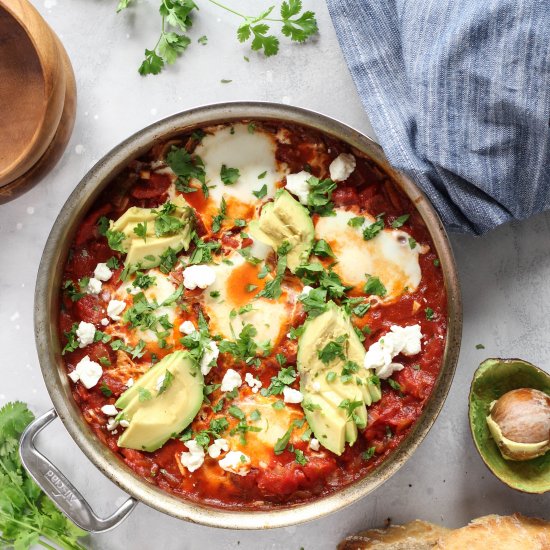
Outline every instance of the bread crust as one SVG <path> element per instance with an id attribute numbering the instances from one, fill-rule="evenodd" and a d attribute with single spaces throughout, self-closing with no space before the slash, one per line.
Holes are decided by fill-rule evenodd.
<path id="1" fill-rule="evenodd" d="M 550 550 L 550 523 L 536 518 L 531 518 L 518 514 L 507 516 L 489 515 L 472 520 L 467 526 L 453 530 L 421 520 L 416 520 L 404 525 L 393 525 L 384 529 L 371 529 L 349 536 L 339 544 L 338 550 L 488 550 L 494 548 L 501 550 Z"/>

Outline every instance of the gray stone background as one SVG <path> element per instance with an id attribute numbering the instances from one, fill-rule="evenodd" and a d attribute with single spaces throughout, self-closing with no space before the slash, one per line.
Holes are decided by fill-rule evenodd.
<path id="1" fill-rule="evenodd" d="M 160 24 L 156 0 L 139 0 L 133 10 L 117 15 L 115 11 L 116 0 L 35 0 L 35 5 L 61 38 L 73 62 L 78 86 L 78 109 L 75 130 L 64 157 L 48 178 L 31 192 L 0 208 L 0 346 L 2 351 L 0 391 L 0 405 L 15 399 L 25 400 L 37 414 L 51 407 L 40 373 L 33 338 L 33 290 L 38 265 L 45 239 L 62 204 L 87 170 L 110 149 L 133 132 L 167 115 L 209 102 L 250 99 L 281 102 L 317 110 L 341 120 L 372 136 L 373 132 L 342 58 L 326 7 L 322 1 L 310 0 L 304 3 L 317 12 L 321 32 L 318 38 L 303 46 L 284 43 L 278 56 L 266 60 L 237 42 L 235 35 L 238 19 L 203 0 L 191 37 L 208 36 L 208 46 L 194 44 L 178 63 L 160 76 L 143 78 L 136 73 L 145 47 L 155 44 Z M 381 525 L 387 517 L 401 523 L 418 517 L 456 527 L 481 514 L 516 512 L 550 518 L 550 497 L 524 495 L 508 489 L 488 472 L 474 449 L 467 423 L 467 396 L 472 374 L 479 362 L 489 356 L 522 357 L 548 370 L 550 347 L 549 303 L 550 297 L 550 215 L 541 215 L 527 222 L 503 227 L 483 238 L 451 236 L 460 273 L 464 302 L 464 329 L 462 351 L 453 386 L 439 420 L 412 459 L 387 483 L 355 505 L 318 521 L 296 527 L 260 532 L 225 531 L 180 522 L 140 504 L 130 518 L 113 532 L 88 538 L 88 546 L 99 549 L 265 549 L 332 549 L 343 536 L 365 527 Z M 97 472 L 72 441 L 58 421 L 40 437 L 40 446 L 75 482 L 99 513 L 106 514 L 124 500 L 124 494 Z M 255 0 L 227 1 L 254 14 L 270 2 Z M 476 350 L 476 344 L 483 344 L 486 350 Z"/>

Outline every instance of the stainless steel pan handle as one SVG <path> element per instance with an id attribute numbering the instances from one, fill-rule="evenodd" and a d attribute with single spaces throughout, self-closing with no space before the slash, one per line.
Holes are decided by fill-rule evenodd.
<path id="1" fill-rule="evenodd" d="M 138 502 L 131 497 L 114 513 L 106 518 L 98 517 L 84 498 L 68 479 L 43 455 L 38 451 L 34 444 L 34 440 L 38 433 L 58 417 L 54 408 L 30 423 L 22 435 L 20 442 L 20 455 L 22 463 L 34 480 L 51 499 L 57 507 L 73 522 L 83 530 L 94 533 L 105 532 L 117 526 L 130 514 Z"/>

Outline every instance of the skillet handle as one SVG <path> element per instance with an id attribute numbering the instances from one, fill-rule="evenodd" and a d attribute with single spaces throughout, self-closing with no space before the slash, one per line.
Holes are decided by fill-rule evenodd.
<path id="1" fill-rule="evenodd" d="M 138 501 L 131 497 L 115 512 L 107 518 L 98 517 L 84 498 L 69 480 L 43 455 L 35 447 L 34 440 L 40 431 L 58 417 L 55 409 L 51 409 L 31 423 L 22 434 L 20 441 L 20 456 L 22 463 L 34 480 L 60 510 L 74 523 L 83 530 L 94 533 L 106 532 L 118 525 L 132 512 Z"/>

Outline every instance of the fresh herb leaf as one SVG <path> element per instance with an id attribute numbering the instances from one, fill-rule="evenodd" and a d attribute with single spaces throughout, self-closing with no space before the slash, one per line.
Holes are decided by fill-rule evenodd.
<path id="1" fill-rule="evenodd" d="M 144 402 L 148 401 L 152 399 L 152 395 L 150 391 L 148 389 L 138 386 L 137 388 L 138 394 L 138 398 L 139 402 Z"/>
<path id="2" fill-rule="evenodd" d="M 102 383 L 100 386 L 100 390 L 103 396 L 107 397 L 111 397 L 113 394 L 112 390 L 103 382 Z M 101 359 L 104 359 L 102 357 L 100 360 L 101 363 Z"/>
<path id="3" fill-rule="evenodd" d="M 99 233 L 103 236 L 105 236 L 110 225 L 110 223 L 109 219 L 104 216 L 101 216 L 98 221 L 97 224 Z"/>
<path id="4" fill-rule="evenodd" d="M 227 207 L 225 199 L 222 197 L 219 211 L 217 215 L 213 217 L 212 226 L 212 232 L 215 233 L 221 229 L 221 225 L 226 216 Z"/>
<path id="5" fill-rule="evenodd" d="M 166 370 L 165 373 L 162 383 L 158 391 L 157 396 L 158 396 L 164 393 L 171 385 L 172 384 L 175 377 L 169 370 Z"/>
<path id="6" fill-rule="evenodd" d="M 402 388 L 400 384 L 396 381 L 391 378 L 388 378 L 387 381 L 392 388 L 397 391 L 401 392 L 402 390 Z"/>
<path id="7" fill-rule="evenodd" d="M 75 526 L 60 512 L 34 482 L 22 465 L 19 456 L 19 441 L 23 431 L 35 417 L 22 402 L 14 402 L 5 404 L 0 410 L 0 543 L 2 548 L 13 548 L 17 550 L 25 550 L 39 545 L 49 548 L 56 547 L 73 550 L 86 550 L 78 541 L 87 534 Z"/>
<path id="8" fill-rule="evenodd" d="M 352 227 L 357 228 L 361 227 L 364 223 L 365 221 L 365 217 L 361 216 L 359 217 L 355 217 L 351 218 L 348 222 L 348 225 Z"/>
<path id="9" fill-rule="evenodd" d="M 369 460 L 374 456 L 376 449 L 375 447 L 369 447 L 367 450 L 361 453 L 361 456 L 363 460 Z"/>
<path id="10" fill-rule="evenodd" d="M 485 346 L 482 344 L 478 344 L 474 347 L 478 350 L 485 349 Z"/>
<path id="11" fill-rule="evenodd" d="M 266 177 L 267 173 L 267 171 L 265 171 L 261 173 L 257 176 L 257 179 L 264 179 Z M 263 197 L 258 197 L 261 198 Z"/>
<path id="12" fill-rule="evenodd" d="M 202 35 L 204 36 L 199 37 L 197 41 L 198 43 L 202 45 L 206 45 L 208 43 L 208 39 L 206 35 Z"/>
<path id="13" fill-rule="evenodd" d="M 173 146 L 166 156 L 166 161 L 168 165 L 177 177 L 175 185 L 177 189 L 183 192 L 189 192 L 188 184 L 192 178 L 197 180 L 204 185 L 206 176 L 204 164 L 201 158 L 197 155 L 190 155 L 184 148 L 180 148 Z M 208 197 L 208 189 L 206 188 L 205 197 Z M 194 190 L 195 188 L 190 188 Z"/>
<path id="14" fill-rule="evenodd" d="M 363 236 L 364 240 L 370 240 L 377 236 L 384 228 L 384 221 L 380 214 L 375 222 L 367 226 L 363 230 Z"/>
<path id="15" fill-rule="evenodd" d="M 222 164 L 220 172 L 220 178 L 225 185 L 231 185 L 235 183 L 239 179 L 240 175 L 239 169 L 235 168 L 228 167 L 224 164 Z"/>
<path id="16" fill-rule="evenodd" d="M 364 290 L 365 294 L 366 294 L 384 297 L 387 293 L 387 290 L 383 284 L 380 280 L 379 277 L 375 276 L 368 275 L 367 280 L 364 286 Z"/>
<path id="17" fill-rule="evenodd" d="M 337 358 L 339 358 L 345 361 L 346 358 L 344 344 L 348 337 L 347 333 L 339 336 L 334 340 L 327 343 L 322 349 L 317 351 L 318 357 L 323 363 L 328 364 L 333 361 Z"/>
<path id="18" fill-rule="evenodd" d="M 76 287 L 73 281 L 67 279 L 63 285 L 63 290 L 65 290 L 71 301 L 76 302 L 87 294 L 84 292 L 80 292 Z"/>
<path id="19" fill-rule="evenodd" d="M 262 396 L 278 395 L 282 393 L 285 387 L 290 385 L 296 380 L 297 374 L 295 369 L 291 366 L 283 368 L 278 372 L 276 376 L 272 377 L 268 388 L 262 388 L 260 392 Z"/>
<path id="20" fill-rule="evenodd" d="M 257 191 L 252 191 L 253 195 L 260 199 L 264 198 L 267 194 L 267 185 L 265 184 Z"/>
<path id="21" fill-rule="evenodd" d="M 143 239 L 146 243 L 147 235 L 147 221 L 139 223 L 134 227 L 133 231 L 138 237 Z"/>
<path id="22" fill-rule="evenodd" d="M 318 256 L 323 257 L 330 257 L 335 258 L 335 255 L 331 248 L 329 243 L 322 239 L 316 242 L 313 248 L 312 253 Z"/>
<path id="23" fill-rule="evenodd" d="M 108 244 L 111 249 L 117 251 L 124 253 L 126 252 L 123 246 L 123 242 L 126 238 L 126 236 L 123 232 L 119 231 L 107 230 L 105 235 L 107 238 Z"/>
<path id="24" fill-rule="evenodd" d="M 434 311 L 432 308 L 428 307 L 426 308 L 425 309 L 425 315 L 427 320 L 433 320 L 435 315 Z"/>
<path id="25" fill-rule="evenodd" d="M 303 305 L 304 311 L 311 317 L 315 317 L 325 312 L 327 307 L 326 301 L 327 297 L 327 290 L 320 288 L 316 288 L 312 290 L 306 295 L 299 296 L 299 300 Z"/>
<path id="26" fill-rule="evenodd" d="M 336 183 L 329 179 L 320 180 L 312 175 L 307 181 L 309 187 L 309 191 L 307 203 L 308 207 L 312 213 L 316 213 L 322 216 L 329 216 L 334 214 L 334 205 L 332 201 L 332 194 L 336 187 Z"/>
<path id="27" fill-rule="evenodd" d="M 417 241 L 412 237 L 411 236 L 408 240 L 410 249 L 414 249 L 417 245 Z"/>
<path id="28" fill-rule="evenodd" d="M 391 223 L 391 227 L 396 229 L 401 227 L 407 222 L 410 217 L 410 214 L 406 214 L 397 218 Z"/>

